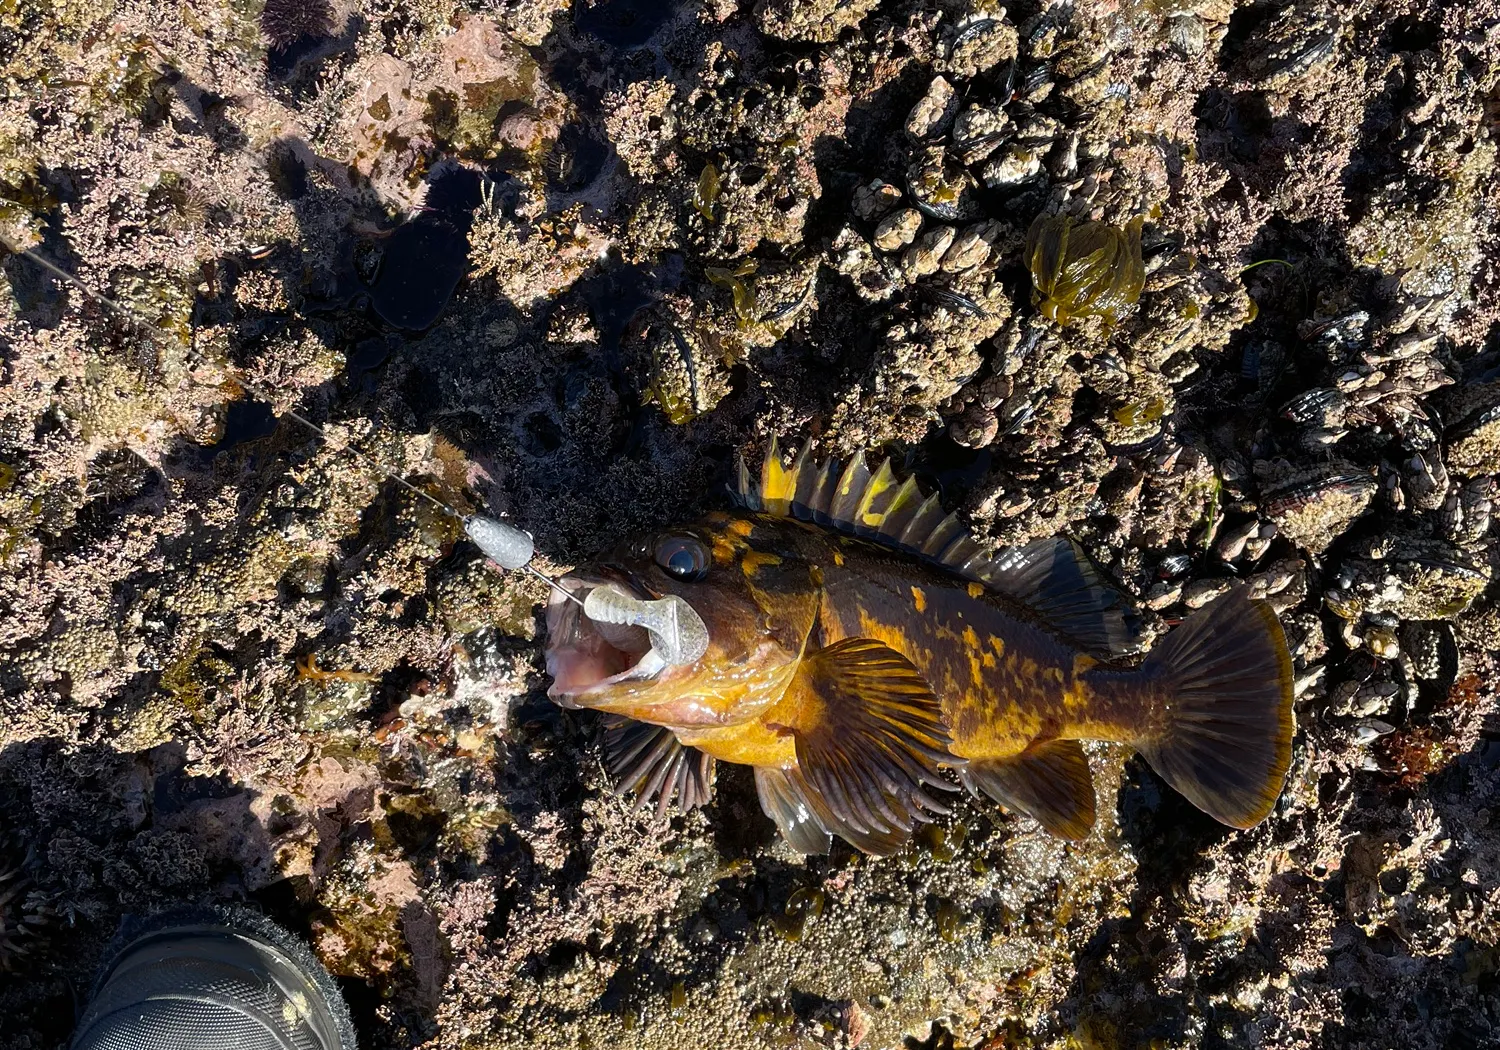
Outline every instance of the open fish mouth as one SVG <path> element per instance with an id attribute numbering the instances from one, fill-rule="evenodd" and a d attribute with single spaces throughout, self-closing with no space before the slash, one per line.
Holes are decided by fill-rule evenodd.
<path id="1" fill-rule="evenodd" d="M 547 672 L 552 681 L 548 696 L 561 706 L 575 709 L 591 706 L 586 698 L 620 684 L 655 679 L 668 665 L 654 650 L 648 632 L 641 627 L 590 620 L 578 602 L 571 601 L 554 591 L 549 600 L 546 616 L 548 636 L 545 653 Z M 595 588 L 609 588 L 644 601 L 655 597 L 624 581 L 569 575 L 558 581 L 560 586 L 582 601 Z"/>

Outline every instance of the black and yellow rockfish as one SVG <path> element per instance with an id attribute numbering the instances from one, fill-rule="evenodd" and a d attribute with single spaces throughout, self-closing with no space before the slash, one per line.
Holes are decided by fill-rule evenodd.
<path id="1" fill-rule="evenodd" d="M 757 484 L 740 465 L 740 510 L 621 545 L 593 567 L 562 580 L 575 595 L 610 586 L 641 600 L 680 595 L 705 621 L 711 642 L 703 657 L 689 666 L 663 666 L 642 629 L 594 622 L 561 596 L 548 609 L 550 694 L 562 706 L 597 709 L 613 716 L 606 740 L 610 769 L 645 799 L 691 808 L 710 798 L 716 760 L 753 766 L 762 807 L 797 851 L 825 852 L 834 833 L 866 852 L 884 856 L 902 847 L 914 825 L 944 811 L 945 767 L 970 789 L 1032 816 L 1057 836 L 1084 838 L 1095 821 L 1095 792 L 1081 739 L 1127 742 L 1192 803 L 1227 825 L 1250 827 L 1270 813 L 1289 768 L 1292 732 L 1292 666 L 1280 624 L 1270 607 L 1238 591 L 1195 613 L 1137 663 L 1128 608 L 1069 539 L 1049 539 L 990 556 L 910 478 L 899 484 L 887 462 L 872 474 L 860 455 L 845 467 L 811 462 L 806 447 L 788 469 L 773 444 Z"/>

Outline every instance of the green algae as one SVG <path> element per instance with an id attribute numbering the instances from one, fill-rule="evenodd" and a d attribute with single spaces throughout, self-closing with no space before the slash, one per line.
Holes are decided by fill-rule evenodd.
<path id="1" fill-rule="evenodd" d="M 789 941 L 798 942 L 805 937 L 809 925 L 822 915 L 826 901 L 826 895 L 821 889 L 814 887 L 803 887 L 796 890 L 789 896 L 781 914 L 774 917 L 773 923 L 780 936 Z"/>
<path id="2" fill-rule="evenodd" d="M 753 277 L 759 267 L 755 259 L 746 259 L 732 267 L 707 267 L 704 273 L 712 284 L 731 291 L 739 332 L 749 332 L 757 323 L 756 297 Z"/>

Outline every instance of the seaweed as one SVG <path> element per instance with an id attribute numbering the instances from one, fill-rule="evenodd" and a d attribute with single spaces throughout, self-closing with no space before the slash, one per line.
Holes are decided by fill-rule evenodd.
<path id="1" fill-rule="evenodd" d="M 1141 243 L 1143 216 L 1136 216 L 1123 227 L 1097 221 L 1078 222 L 1066 214 L 1037 218 L 1028 234 L 1025 257 L 1033 280 L 1033 301 L 1047 317 L 1064 325 L 1095 315 L 1113 326 L 1136 304 L 1146 281 Z"/>

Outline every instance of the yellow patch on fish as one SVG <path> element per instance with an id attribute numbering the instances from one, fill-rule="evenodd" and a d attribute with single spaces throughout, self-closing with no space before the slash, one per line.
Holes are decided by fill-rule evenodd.
<path id="1" fill-rule="evenodd" d="M 781 564 L 782 560 L 778 555 L 749 550 L 744 555 L 741 561 L 742 570 L 748 576 L 755 576 L 762 568 Z"/>
<path id="2" fill-rule="evenodd" d="M 722 761 L 755 766 L 785 767 L 796 762 L 794 737 L 774 719 L 778 709 L 774 706 L 764 719 L 741 725 L 678 734 L 684 742 Z"/>
<path id="3" fill-rule="evenodd" d="M 915 608 L 918 613 L 925 613 L 927 609 L 927 600 L 925 591 L 914 585 L 910 588 Z"/>
<path id="4" fill-rule="evenodd" d="M 777 459 L 768 458 L 763 470 L 761 484 L 761 495 L 769 511 L 780 512 L 785 509 L 784 505 L 793 496 L 795 488 L 795 479 Z"/>
<path id="5" fill-rule="evenodd" d="M 859 637 L 869 638 L 883 643 L 897 652 L 906 652 L 910 643 L 905 633 L 899 626 L 889 625 L 877 619 L 865 610 L 858 609 Z"/>
<path id="6" fill-rule="evenodd" d="M 967 592 L 970 598 L 977 599 L 981 598 L 985 594 L 985 589 L 982 584 L 975 582 L 971 582 L 967 584 Z"/>
<path id="7" fill-rule="evenodd" d="M 722 565 L 732 564 L 738 559 L 740 552 L 746 549 L 745 543 L 724 533 L 715 533 L 712 537 L 712 556 L 715 563 Z"/>

